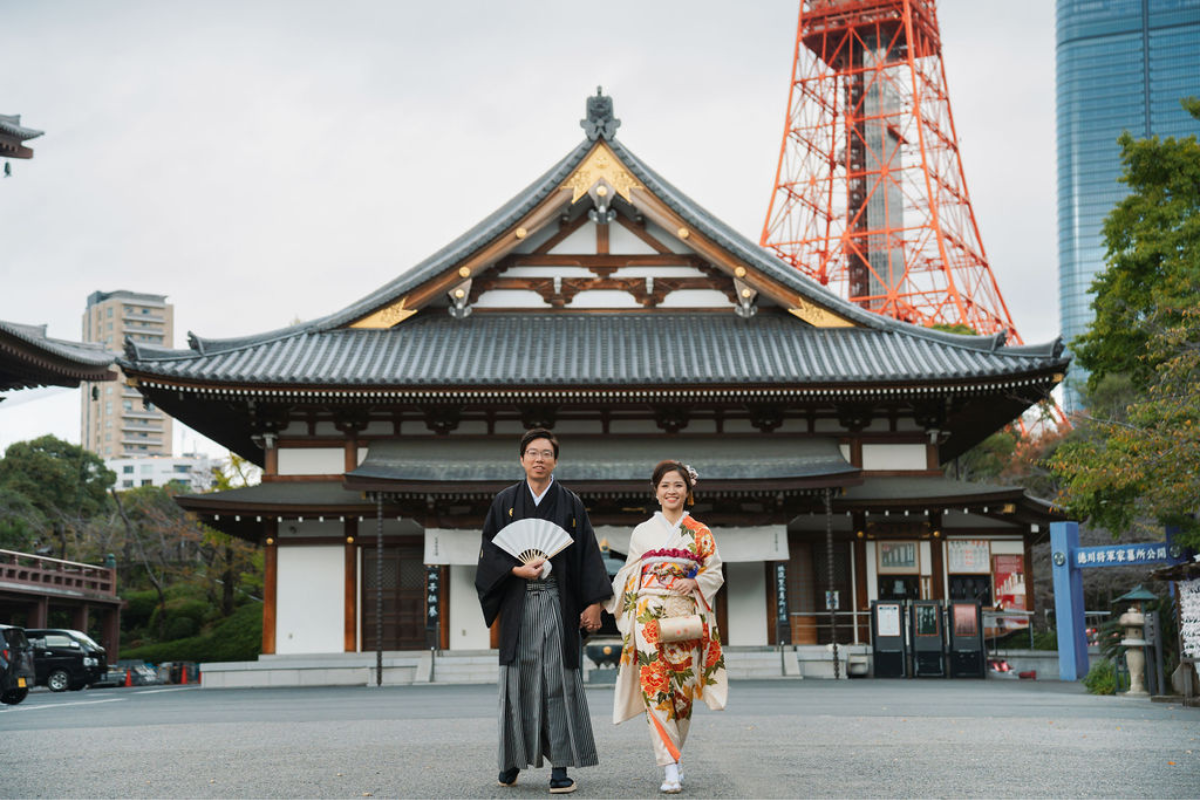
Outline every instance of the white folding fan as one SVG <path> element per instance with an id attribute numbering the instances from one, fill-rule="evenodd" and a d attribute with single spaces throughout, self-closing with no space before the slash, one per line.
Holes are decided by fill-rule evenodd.
<path id="1" fill-rule="evenodd" d="M 539 558 L 546 558 L 542 573 L 543 578 L 550 574 L 550 559 L 574 542 L 567 531 L 548 520 L 529 518 L 517 521 L 501 529 L 492 540 L 495 545 L 517 558 L 525 565 Z"/>

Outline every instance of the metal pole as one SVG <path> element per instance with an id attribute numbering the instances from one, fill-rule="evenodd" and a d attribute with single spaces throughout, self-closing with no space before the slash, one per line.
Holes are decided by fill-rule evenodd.
<path id="1" fill-rule="evenodd" d="M 376 667 L 376 686 L 381 686 L 382 682 L 383 624 L 383 525 L 383 505 L 382 494 L 376 494 L 377 517 L 376 566 L 375 572 L 376 594 L 375 612 Z"/>
<path id="2" fill-rule="evenodd" d="M 834 576 L 834 546 L 832 526 L 832 489 L 824 489 L 824 500 L 826 520 L 826 537 L 828 582 L 829 592 L 827 603 L 829 607 L 834 676 L 835 680 L 840 678 L 840 671 L 836 623 L 836 612 L 831 601 L 833 596 Z"/>

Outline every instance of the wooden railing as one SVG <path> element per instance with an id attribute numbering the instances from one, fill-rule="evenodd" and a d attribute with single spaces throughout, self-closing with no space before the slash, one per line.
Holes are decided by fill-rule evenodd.
<path id="1" fill-rule="evenodd" d="M 0 549 L 0 581 L 38 587 L 63 589 L 116 597 L 116 569 Z"/>

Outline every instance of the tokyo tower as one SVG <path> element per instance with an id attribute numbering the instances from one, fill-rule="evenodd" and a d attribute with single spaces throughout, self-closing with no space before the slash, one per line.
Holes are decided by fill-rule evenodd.
<path id="1" fill-rule="evenodd" d="M 1010 341 L 1021 342 L 987 261 L 967 191 L 945 78 L 935 0 L 801 0 L 786 124 L 772 196 L 760 243 L 830 289 L 869 310 L 921 325 L 966 325 L 981 335 L 1007 331 Z"/>

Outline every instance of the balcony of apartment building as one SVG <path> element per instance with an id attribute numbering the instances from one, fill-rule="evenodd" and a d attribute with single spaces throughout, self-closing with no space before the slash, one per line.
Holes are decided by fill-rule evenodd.
<path id="1" fill-rule="evenodd" d="M 152 448 L 158 449 L 163 447 L 163 438 L 124 436 L 119 440 L 126 455 L 144 455 Z"/>
<path id="2" fill-rule="evenodd" d="M 151 313 L 147 314 L 137 313 L 126 310 L 121 314 L 121 319 L 123 323 L 140 322 L 151 322 L 161 324 L 167 322 L 164 315 L 157 313 Z M 127 329 L 130 326 L 126 324 Z"/>
<path id="3" fill-rule="evenodd" d="M 133 433 L 139 438 L 146 438 L 141 434 L 155 434 L 160 435 L 165 432 L 165 428 L 160 419 L 152 422 L 143 422 L 126 420 L 122 420 L 121 430 L 125 434 Z"/>
<path id="4" fill-rule="evenodd" d="M 131 407 L 123 408 L 120 417 L 135 420 L 142 420 L 145 424 L 151 421 L 162 421 L 164 413 L 156 409 L 149 409 L 143 408 L 139 402 L 138 404 Z"/>
<path id="5" fill-rule="evenodd" d="M 119 613 L 122 601 L 117 597 L 115 561 L 110 560 L 104 567 L 0 549 L 0 617 L 28 628 L 45 628 L 50 626 L 52 612 L 67 612 L 70 621 L 68 627 L 90 633 L 98 631 L 100 644 L 105 647 L 109 660 L 114 662 L 118 659 Z"/>

